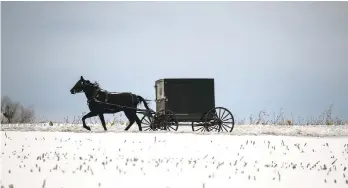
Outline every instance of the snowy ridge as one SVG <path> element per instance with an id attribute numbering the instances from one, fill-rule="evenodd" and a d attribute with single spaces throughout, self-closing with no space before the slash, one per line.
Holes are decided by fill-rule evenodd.
<path id="1" fill-rule="evenodd" d="M 212 135 L 216 134 L 223 135 L 236 135 L 240 136 L 245 135 L 267 135 L 290 136 L 303 136 L 326 137 L 334 137 L 348 136 L 348 125 L 304 125 L 294 125 L 290 126 L 278 125 L 235 125 L 234 129 L 231 133 L 223 132 L 211 132 L 207 133 L 193 132 L 190 126 L 179 126 L 178 132 L 171 132 L 169 133 L 176 134 L 188 133 L 195 134 Z M 1 131 L 35 131 L 56 132 L 97 133 L 103 133 L 105 132 L 100 124 L 88 124 L 92 130 L 91 132 L 84 129 L 81 124 L 55 124 L 51 126 L 47 123 L 43 123 L 39 124 L 1 124 Z M 136 124 L 133 124 L 129 131 L 124 131 L 125 125 L 118 124 L 113 126 L 107 125 L 108 131 L 106 132 L 114 132 L 121 133 L 123 132 L 140 133 Z M 169 132 L 157 131 L 156 134 L 167 133 Z M 151 133 L 155 132 L 143 131 L 142 134 Z"/>

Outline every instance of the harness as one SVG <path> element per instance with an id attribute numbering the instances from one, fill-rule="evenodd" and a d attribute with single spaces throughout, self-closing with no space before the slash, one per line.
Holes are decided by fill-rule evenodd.
<path id="1" fill-rule="evenodd" d="M 94 97 L 89 101 L 88 100 L 88 104 L 91 100 L 95 100 L 98 96 L 99 98 L 100 92 L 104 92 L 105 94 L 105 100 L 102 102 L 108 103 L 109 94 L 118 94 L 127 93 L 131 96 L 132 102 L 133 105 L 134 103 L 134 95 L 130 92 L 108 92 L 107 90 L 101 89 L 98 88 L 95 93 L 96 93 Z"/>
<path id="2" fill-rule="evenodd" d="M 119 106 L 118 104 L 114 104 L 108 103 L 109 101 L 109 94 L 118 94 L 127 93 L 131 96 L 132 104 L 132 105 L 134 104 L 134 100 L 136 100 L 137 100 L 137 97 L 134 99 L 134 95 L 130 92 L 109 92 L 106 90 L 102 89 L 99 87 L 97 87 L 92 97 L 90 98 L 92 99 L 87 100 L 87 104 L 89 107 L 90 102 L 94 101 L 96 102 L 100 102 L 104 103 L 108 105 L 114 105 Z M 100 92 L 104 92 L 105 93 L 105 97 L 104 101 L 98 101 L 98 99 L 96 99 L 100 96 Z M 91 84 L 88 80 L 88 85 L 91 85 L 92 87 L 95 85 Z"/>

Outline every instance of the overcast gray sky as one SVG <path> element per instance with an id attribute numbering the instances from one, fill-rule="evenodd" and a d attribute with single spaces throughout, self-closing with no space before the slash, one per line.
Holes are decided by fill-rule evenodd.
<path id="1" fill-rule="evenodd" d="M 251 113 L 255 115 L 261 110 L 278 113 L 281 107 L 287 115 L 293 114 L 305 118 L 312 116 L 318 117 L 332 103 L 334 115 L 348 120 L 348 2 L 343 2 L 1 2 L 1 63 L 1 95 L 7 95 L 27 106 L 33 105 L 39 117 L 62 121 L 65 116 L 73 117 L 87 111 L 85 95 L 72 95 L 68 92 L 81 75 L 92 81 L 98 81 L 104 89 L 111 91 L 130 91 L 150 99 L 155 99 L 154 82 L 158 79 L 168 77 L 202 77 L 215 78 L 216 105 L 225 107 L 231 110 L 237 118 L 248 118 Z"/>

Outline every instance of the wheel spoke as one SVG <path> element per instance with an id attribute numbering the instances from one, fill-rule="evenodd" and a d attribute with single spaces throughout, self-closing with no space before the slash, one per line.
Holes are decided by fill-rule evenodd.
<path id="1" fill-rule="evenodd" d="M 221 119 L 222 121 L 226 119 L 225 118 L 229 116 L 231 114 L 227 113 L 226 116 L 225 116 L 222 118 Z M 232 118 L 233 117 L 229 118 L 232 119 Z"/>
<path id="2" fill-rule="evenodd" d="M 230 132 L 224 127 L 226 126 L 221 126 L 226 132 Z"/>
<path id="3" fill-rule="evenodd" d="M 211 126 L 210 130 L 219 130 L 218 126 L 216 124 L 215 126 Z"/>
<path id="4" fill-rule="evenodd" d="M 216 113 L 213 113 L 213 116 L 215 121 L 219 119 L 219 118 Z"/>
<path id="5" fill-rule="evenodd" d="M 205 127 L 203 126 L 199 128 L 198 127 L 197 131 L 201 130 L 201 132 L 204 132 L 205 131 Z"/>
<path id="6" fill-rule="evenodd" d="M 176 125 L 169 125 L 168 128 L 169 132 L 171 128 L 173 130 L 176 131 L 175 126 Z"/>
<path id="7" fill-rule="evenodd" d="M 144 119 L 145 122 L 150 123 L 149 119 L 150 118 L 146 117 Z"/>
<path id="8" fill-rule="evenodd" d="M 231 129 L 233 128 L 223 123 L 222 125 L 227 127 Z"/>
<path id="9" fill-rule="evenodd" d="M 144 128 L 144 132 L 145 131 L 151 130 L 150 126 L 145 126 L 141 128 Z"/>
<path id="10" fill-rule="evenodd" d="M 218 117 L 226 117 L 224 115 L 226 111 L 225 110 L 221 116 Z M 219 118 L 222 119 L 224 118 Z M 227 113 L 227 115 L 228 115 L 228 114 Z"/>
<path id="11" fill-rule="evenodd" d="M 141 124 L 148 125 L 150 126 L 152 124 L 149 122 L 145 122 L 147 123 L 143 123 Z"/>
<path id="12" fill-rule="evenodd" d="M 232 121 L 230 121 L 229 121 L 226 120 L 221 122 L 225 123 L 230 123 Z M 229 118 L 228 120 L 232 120 L 233 123 L 234 119 L 233 118 Z"/>

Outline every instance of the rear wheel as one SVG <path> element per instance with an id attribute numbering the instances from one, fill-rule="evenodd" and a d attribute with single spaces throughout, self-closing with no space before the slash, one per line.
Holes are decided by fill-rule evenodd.
<path id="1" fill-rule="evenodd" d="M 219 132 L 223 131 L 228 132 L 232 132 L 235 122 L 234 123 L 234 118 L 231 112 L 227 109 L 223 107 L 217 107 L 208 111 L 203 118 L 206 126 L 207 131 L 215 131 Z"/>

